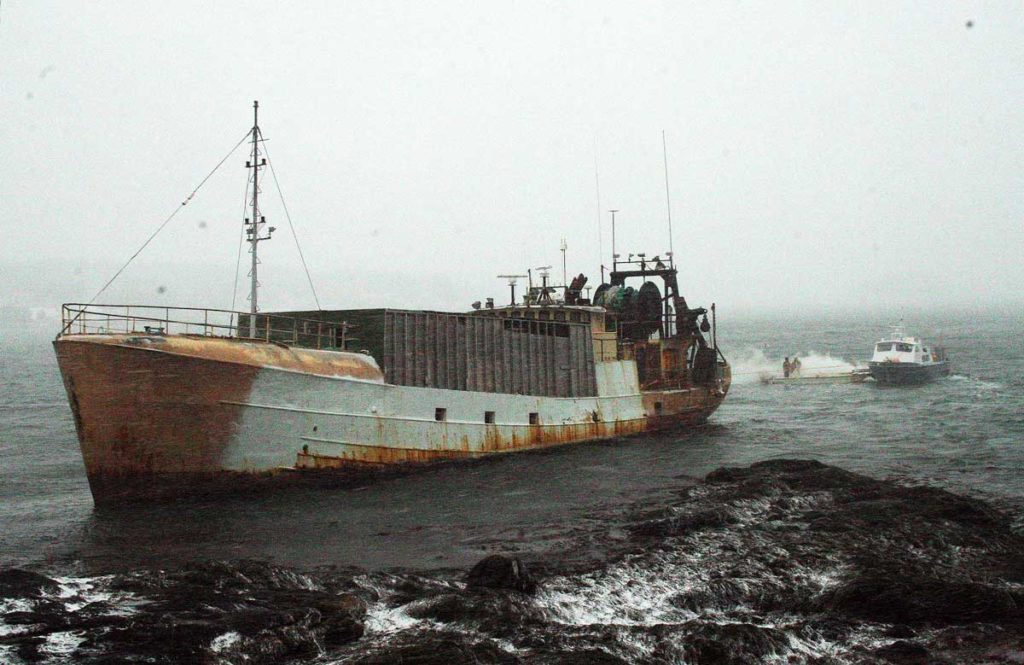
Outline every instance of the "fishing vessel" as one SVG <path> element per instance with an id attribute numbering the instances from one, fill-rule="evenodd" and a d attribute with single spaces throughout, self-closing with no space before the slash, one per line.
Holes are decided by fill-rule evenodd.
<path id="1" fill-rule="evenodd" d="M 893 327 L 892 333 L 875 344 L 873 356 L 868 364 L 870 375 L 881 385 L 899 385 L 924 383 L 949 374 L 950 370 L 945 350 L 939 347 L 927 345 L 917 337 L 907 336 L 901 325 Z"/>
<path id="2" fill-rule="evenodd" d="M 257 246 L 271 236 L 259 204 L 261 171 L 266 165 L 255 103 L 249 167 L 251 199 L 245 226 L 251 257 L 249 311 L 137 305 L 64 304 L 62 328 L 54 343 L 93 497 L 96 503 L 206 493 L 281 478 L 338 478 L 354 473 L 533 449 L 703 423 L 719 406 L 730 388 L 731 370 L 717 344 L 715 308 L 691 308 L 679 291 L 673 256 L 614 255 L 610 273 L 591 298 L 583 296 L 587 278 L 581 274 L 565 285 L 550 285 L 546 268 L 535 285 L 529 275 L 510 275 L 510 304 L 496 307 L 492 299 L 460 313 L 382 308 L 268 312 L 258 309 Z M 522 301 L 516 301 L 516 279 L 531 279 Z"/>

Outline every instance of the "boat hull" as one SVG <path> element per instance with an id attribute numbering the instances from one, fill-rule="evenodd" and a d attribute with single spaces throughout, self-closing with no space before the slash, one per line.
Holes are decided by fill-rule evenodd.
<path id="1" fill-rule="evenodd" d="M 886 362 L 869 362 L 869 372 L 879 385 L 915 385 L 929 382 L 949 374 L 950 370 L 947 361 L 926 364 Z"/>
<path id="2" fill-rule="evenodd" d="M 808 375 L 804 376 L 798 374 L 787 377 L 773 376 L 762 377 L 761 383 L 771 385 L 795 385 L 820 384 L 863 383 L 869 374 L 867 370 L 859 369 L 846 372 Z"/>
<path id="3" fill-rule="evenodd" d="M 121 336 L 71 335 L 56 340 L 55 349 L 74 417 L 92 493 L 97 504 L 147 496 L 180 496 L 257 485 L 267 480 L 302 477 L 333 478 L 448 460 L 456 460 L 700 424 L 719 406 L 729 387 L 728 366 L 717 385 L 641 393 L 632 360 L 597 363 L 598 393 L 597 397 L 557 398 L 387 385 L 372 358 L 360 354 L 294 350 L 267 343 L 132 335 Z"/>

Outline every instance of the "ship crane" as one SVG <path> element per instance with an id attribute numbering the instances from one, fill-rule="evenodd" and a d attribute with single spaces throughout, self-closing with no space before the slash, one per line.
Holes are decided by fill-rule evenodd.
<path id="1" fill-rule="evenodd" d="M 496 276 L 500 279 L 507 279 L 511 293 L 511 305 L 516 305 L 515 298 L 515 289 L 518 279 L 527 279 L 529 275 L 513 274 L 505 274 Z"/>

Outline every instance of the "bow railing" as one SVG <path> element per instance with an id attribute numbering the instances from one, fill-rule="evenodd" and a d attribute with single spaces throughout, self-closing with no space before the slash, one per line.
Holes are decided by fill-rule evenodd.
<path id="1" fill-rule="evenodd" d="M 252 313 L 218 309 L 140 305 L 85 304 L 70 303 L 62 305 L 62 329 L 58 336 L 96 334 L 124 334 L 181 335 L 256 340 L 319 349 L 344 349 L 348 324 L 314 319 L 300 318 L 270 313 Z M 250 317 L 254 317 L 250 326 Z"/>

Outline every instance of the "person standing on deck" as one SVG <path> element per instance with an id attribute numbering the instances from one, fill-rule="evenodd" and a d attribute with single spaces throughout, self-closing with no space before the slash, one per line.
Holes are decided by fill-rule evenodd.
<path id="1" fill-rule="evenodd" d="M 783 368 L 784 378 L 789 378 L 792 368 L 792 366 L 788 357 L 785 357 L 783 364 Z"/>

